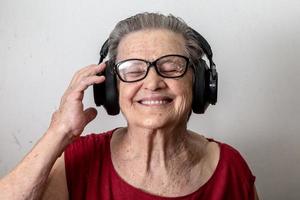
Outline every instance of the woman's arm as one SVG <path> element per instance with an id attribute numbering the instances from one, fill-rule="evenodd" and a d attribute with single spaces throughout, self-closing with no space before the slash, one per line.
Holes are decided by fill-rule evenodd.
<path id="1" fill-rule="evenodd" d="M 29 153 L 25 157 L 16 168 L 12 171 L 0 181 L 0 200 L 29 199 L 38 199 L 43 191 L 47 178 L 52 167 L 54 163 L 57 158 L 61 153 L 68 142 L 64 135 L 59 133 L 54 133 L 51 131 L 47 131 L 45 134 Z"/>
<path id="2" fill-rule="evenodd" d="M 0 200 L 12 200 L 16 199 L 20 200 L 27 199 L 39 199 L 47 186 L 47 180 L 51 180 L 55 175 L 55 171 L 51 172 L 51 176 L 48 178 L 50 172 L 57 158 L 61 155 L 68 144 L 72 142 L 75 138 L 79 137 L 86 125 L 96 117 L 97 111 L 93 108 L 89 108 L 85 110 L 82 102 L 85 90 L 91 85 L 102 82 L 106 79 L 102 76 L 96 76 L 105 68 L 105 64 L 98 65 L 90 65 L 78 71 L 74 76 L 68 88 L 61 99 L 59 109 L 54 113 L 48 130 L 33 148 L 17 166 L 14 170 L 0 180 Z M 60 158 L 55 166 L 61 167 L 65 165 L 61 163 L 61 159 Z"/>
<path id="3" fill-rule="evenodd" d="M 65 170 L 64 154 L 59 158 L 58 158 L 53 167 L 47 180 L 47 182 L 42 197 L 43 200 L 53 200 L 51 199 L 60 200 L 67 200 L 69 199 L 68 192 L 66 175 Z"/>

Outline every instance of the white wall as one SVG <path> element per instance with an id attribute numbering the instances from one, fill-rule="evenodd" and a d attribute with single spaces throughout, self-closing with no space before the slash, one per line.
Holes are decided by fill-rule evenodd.
<path id="1" fill-rule="evenodd" d="M 190 128 L 211 137 L 228 143 L 239 149 L 247 160 L 257 178 L 256 184 L 262 199 L 300 199 L 300 131 L 299 84 L 300 72 L 299 68 L 300 46 L 300 0 L 259 0 L 245 1 L 229 0 L 225 1 L 209 0 L 189 1 L 185 0 L 117 1 L 43 0 L 29 0 L 25 1 L 0 0 L 0 147 L 0 177 L 8 172 L 30 149 L 47 128 L 52 112 L 57 108 L 60 99 L 74 72 L 83 66 L 97 62 L 99 49 L 117 21 L 141 11 L 159 11 L 163 13 L 171 13 L 182 18 L 189 24 L 205 36 L 212 46 L 220 77 L 219 100 L 217 106 L 211 107 L 205 115 L 193 115 L 189 124 Z M 108 117 L 101 107 L 98 118 L 88 126 L 85 132 L 99 132 L 124 124 L 122 117 Z M 84 100 L 86 105 L 93 105 L 91 89 L 89 89 Z"/>

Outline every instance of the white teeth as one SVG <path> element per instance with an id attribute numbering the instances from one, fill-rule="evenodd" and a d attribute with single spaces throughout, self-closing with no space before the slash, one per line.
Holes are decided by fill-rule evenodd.
<path id="1" fill-rule="evenodd" d="M 144 100 L 146 101 L 141 101 L 141 104 L 150 105 L 162 105 L 167 103 L 167 101 L 163 100 L 153 100 L 155 101 L 149 100 Z"/>

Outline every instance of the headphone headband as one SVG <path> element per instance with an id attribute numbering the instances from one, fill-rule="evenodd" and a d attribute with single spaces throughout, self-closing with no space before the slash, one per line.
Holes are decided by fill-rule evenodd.
<path id="1" fill-rule="evenodd" d="M 192 28 L 190 28 L 203 51 L 209 61 L 209 68 L 205 61 L 199 56 L 199 63 L 196 67 L 195 74 L 196 80 L 193 86 L 193 99 L 192 108 L 194 113 L 204 113 L 209 104 L 213 104 L 214 105 L 217 101 L 218 77 L 216 67 L 213 61 L 213 54 L 211 48 L 209 44 L 203 36 Z M 93 88 L 94 88 L 94 99 L 97 106 L 103 105 L 107 111 L 109 115 L 114 115 L 118 114 L 120 110 L 118 98 L 118 94 L 115 75 L 111 73 L 114 67 L 112 62 L 108 62 L 107 66 L 104 73 L 106 77 L 106 81 L 101 84 L 95 84 Z M 109 48 L 109 39 L 107 39 L 102 46 L 100 52 L 99 51 L 100 56 L 99 63 L 100 64 L 108 54 Z"/>
<path id="2" fill-rule="evenodd" d="M 210 46 L 206 39 L 199 33 L 195 30 L 192 28 L 190 28 L 190 29 L 196 37 L 197 41 L 199 41 L 199 45 L 202 49 L 207 57 L 209 61 L 211 71 L 214 78 L 217 76 L 216 66 L 215 65 L 213 61 L 213 54 Z M 100 57 L 98 64 L 100 64 L 108 54 L 109 48 L 109 39 L 107 39 L 102 46 L 100 52 L 99 51 Z"/>
<path id="3" fill-rule="evenodd" d="M 108 43 L 109 39 L 107 39 L 102 46 L 99 53 L 100 54 L 100 58 L 98 64 L 99 65 L 107 55 L 108 53 L 109 47 Z"/>

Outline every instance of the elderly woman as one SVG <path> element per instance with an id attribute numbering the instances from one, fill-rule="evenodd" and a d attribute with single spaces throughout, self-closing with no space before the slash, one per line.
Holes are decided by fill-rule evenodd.
<path id="1" fill-rule="evenodd" d="M 98 65 L 91 65 L 82 69 L 75 74 L 61 101 L 59 109 L 54 113 L 48 130 L 32 150 L 12 172 L 1 180 L 1 199 L 105 199 L 207 199 L 253 200 L 257 198 L 254 183 L 255 179 L 241 155 L 229 145 L 209 139 L 199 134 L 187 129 L 187 123 L 191 112 L 205 112 L 194 110 L 194 104 L 198 103 L 195 97 L 195 85 L 197 81 L 197 73 L 203 72 L 204 65 L 200 65 L 203 49 L 196 40 L 200 36 L 181 20 L 175 17 L 151 13 L 142 13 L 119 22 L 111 34 L 108 40 L 109 61 Z M 93 134 L 80 137 L 85 126 L 96 117 L 96 111 L 93 107 L 84 110 L 82 102 L 84 91 L 90 86 L 96 84 L 108 84 L 108 78 L 104 75 L 114 72 L 110 75 L 116 80 L 117 110 L 118 105 L 127 122 L 127 126 L 119 128 L 100 134 Z"/>

